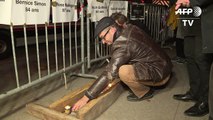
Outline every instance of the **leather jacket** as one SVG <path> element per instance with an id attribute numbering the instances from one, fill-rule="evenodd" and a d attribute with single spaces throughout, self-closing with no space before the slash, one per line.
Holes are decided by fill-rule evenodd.
<path id="1" fill-rule="evenodd" d="M 93 84 L 86 92 L 85 94 L 89 99 L 93 99 L 97 97 L 105 87 L 107 87 L 108 83 L 112 80 L 119 77 L 118 72 L 119 68 L 123 65 L 128 64 L 133 65 L 135 72 L 136 79 L 140 81 L 145 81 L 147 80 L 155 82 L 162 80 L 170 74 L 172 70 L 172 64 L 170 59 L 164 51 L 142 30 L 134 25 L 130 24 L 129 23 L 125 29 L 124 27 L 118 38 L 113 42 L 111 50 L 111 59 L 105 70 Z"/>

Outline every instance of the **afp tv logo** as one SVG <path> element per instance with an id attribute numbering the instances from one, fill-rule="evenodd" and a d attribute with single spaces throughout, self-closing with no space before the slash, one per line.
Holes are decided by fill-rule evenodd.
<path id="1" fill-rule="evenodd" d="M 182 20 L 184 26 L 192 26 L 194 22 L 194 20 L 199 19 L 200 19 L 199 17 L 202 13 L 202 9 L 200 7 L 196 6 L 195 7 L 189 8 L 180 8 L 175 11 L 176 16 L 177 15 L 179 15 L 181 16 L 177 19 L 181 19 L 181 22 Z"/>

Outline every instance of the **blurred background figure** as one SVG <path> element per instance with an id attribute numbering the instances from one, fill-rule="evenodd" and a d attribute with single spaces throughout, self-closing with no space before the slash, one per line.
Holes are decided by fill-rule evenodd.
<path id="1" fill-rule="evenodd" d="M 175 12 L 175 6 L 174 2 L 171 2 L 171 6 L 169 10 L 169 14 L 167 20 L 167 25 L 174 33 L 172 40 L 173 41 L 175 41 L 176 56 L 172 58 L 172 61 L 176 62 L 180 64 L 186 63 L 184 51 L 184 38 L 181 32 L 182 32 L 181 30 L 182 28 L 180 27 L 182 27 L 179 18 L 178 20 L 179 15 L 176 15 Z"/>

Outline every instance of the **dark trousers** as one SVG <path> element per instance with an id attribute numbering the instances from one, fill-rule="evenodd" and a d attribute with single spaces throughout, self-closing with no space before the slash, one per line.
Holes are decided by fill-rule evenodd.
<path id="1" fill-rule="evenodd" d="M 213 120 L 213 64 L 212 62 L 210 75 L 209 88 L 209 120 Z"/>
<path id="2" fill-rule="evenodd" d="M 178 57 L 185 58 L 184 49 L 184 39 L 177 38 L 176 35 L 177 37 L 177 27 L 174 31 L 174 35 L 175 37 L 174 37 L 176 44 L 176 56 Z"/>
<path id="3" fill-rule="evenodd" d="M 175 38 L 176 42 L 176 54 L 178 57 L 185 58 L 184 51 L 184 39 Z"/>
<path id="4" fill-rule="evenodd" d="M 184 38 L 184 49 L 185 55 L 187 62 L 187 67 L 189 75 L 189 80 L 190 90 L 189 90 L 195 98 L 199 101 L 207 102 L 208 100 L 209 79 L 212 57 L 210 54 L 206 54 L 202 53 L 201 45 L 202 47 L 201 40 L 201 36 L 188 36 Z"/>

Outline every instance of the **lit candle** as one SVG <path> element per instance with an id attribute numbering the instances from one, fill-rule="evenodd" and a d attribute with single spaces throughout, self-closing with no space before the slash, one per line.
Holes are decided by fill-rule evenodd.
<path id="1" fill-rule="evenodd" d="M 110 83 L 109 82 L 108 87 L 111 87 L 113 85 Z"/>
<path id="2" fill-rule="evenodd" d="M 67 105 L 66 107 L 65 105 L 65 109 L 64 113 L 66 114 L 70 114 L 70 112 L 71 106 Z"/>

